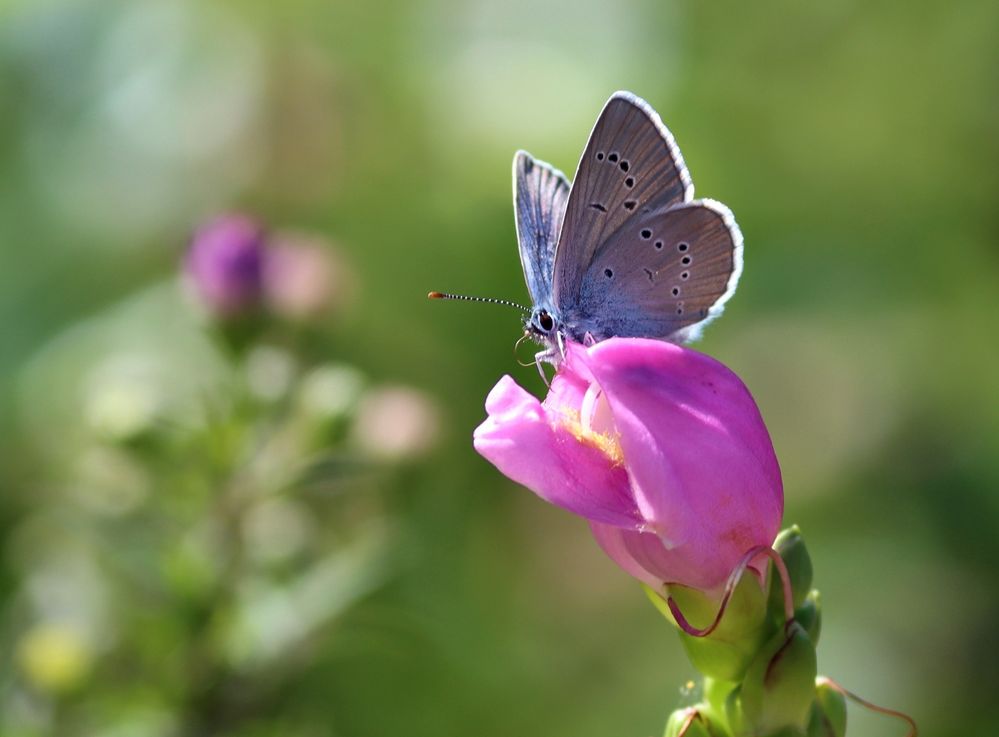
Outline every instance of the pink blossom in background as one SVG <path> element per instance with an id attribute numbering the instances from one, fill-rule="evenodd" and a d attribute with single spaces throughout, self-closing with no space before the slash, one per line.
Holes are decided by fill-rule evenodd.
<path id="1" fill-rule="evenodd" d="M 283 232 L 275 235 L 264 264 L 263 279 L 265 297 L 269 307 L 275 313 L 293 320 L 301 320 L 318 317 L 348 301 L 353 289 L 352 274 L 329 243 L 318 236 L 292 232 Z"/>
<path id="2" fill-rule="evenodd" d="M 359 403 L 354 438 L 360 448 L 372 457 L 395 461 L 416 458 L 430 451 L 436 443 L 440 434 L 441 426 L 438 408 L 426 395 L 414 389 L 403 386 L 384 386 L 363 396 Z"/>
<path id="3" fill-rule="evenodd" d="M 782 478 L 768 432 L 750 392 L 731 370 L 704 354 L 662 341 L 631 338 L 613 338 L 586 348 L 572 343 L 543 403 L 521 388 L 508 376 L 503 377 L 486 398 L 487 419 L 474 432 L 474 448 L 506 475 L 548 501 L 587 519 L 600 546 L 624 570 L 660 592 L 664 584 L 676 583 L 706 590 L 718 590 L 745 552 L 756 545 L 771 545 L 779 528 L 783 510 Z"/>
<path id="4" fill-rule="evenodd" d="M 237 214 L 219 215 L 201 225 L 192 237 L 185 261 L 186 277 L 201 303 L 217 316 L 232 317 L 257 306 L 262 296 L 262 283 L 266 244 L 264 228 L 253 218 Z"/>
<path id="5" fill-rule="evenodd" d="M 266 314 L 294 321 L 305 321 L 319 318 L 349 302 L 354 290 L 353 274 L 337 251 L 322 236 L 290 231 L 268 231 L 254 218 L 245 214 L 232 213 L 215 216 L 200 226 L 192 238 L 185 258 L 184 269 L 186 280 L 200 304 L 213 316 L 225 320 L 247 316 L 262 308 Z"/>

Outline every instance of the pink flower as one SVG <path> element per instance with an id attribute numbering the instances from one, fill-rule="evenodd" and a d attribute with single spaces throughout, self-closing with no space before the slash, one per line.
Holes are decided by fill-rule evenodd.
<path id="1" fill-rule="evenodd" d="M 261 298 L 263 265 L 265 257 L 265 229 L 253 218 L 238 213 L 219 216 L 201 225 L 192 238 L 186 257 L 185 268 L 188 279 L 198 297 L 208 310 L 218 317 L 229 318 L 243 314 L 257 306 Z"/>
<path id="2" fill-rule="evenodd" d="M 328 242 L 318 236 L 294 232 L 276 233 L 266 257 L 263 273 L 263 290 L 268 305 L 273 312 L 291 320 L 305 320 L 319 317 L 346 302 L 352 287 L 350 271 Z"/>
<path id="3" fill-rule="evenodd" d="M 488 417 L 474 432 L 474 447 L 503 473 L 548 501 L 587 519 L 600 546 L 623 570 L 661 592 L 665 584 L 675 583 L 710 591 L 718 590 L 745 553 L 754 546 L 771 544 L 780 526 L 783 504 L 781 477 L 773 446 L 756 404 L 739 378 L 718 361 L 692 350 L 656 340 L 613 338 L 586 348 L 572 343 L 544 402 L 540 402 L 505 375 L 486 398 Z"/>

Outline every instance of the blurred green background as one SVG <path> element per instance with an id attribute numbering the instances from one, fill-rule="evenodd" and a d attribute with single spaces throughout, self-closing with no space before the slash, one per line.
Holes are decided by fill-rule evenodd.
<path id="1" fill-rule="evenodd" d="M 735 298 L 698 347 L 734 367 L 753 391 L 770 428 L 785 475 L 786 520 L 803 526 L 825 605 L 819 669 L 871 700 L 912 713 L 926 735 L 994 735 L 999 729 L 999 533 L 999 248 L 999 43 L 999 4 L 967 0 L 941 4 L 903 0 L 745 3 L 434 0 L 347 2 L 6 0 L 0 6 L 0 730 L 5 735 L 621 735 L 659 734 L 668 713 L 691 698 L 680 687 L 692 674 L 675 636 L 631 580 L 601 556 L 583 523 L 516 488 L 473 452 L 470 441 L 486 392 L 504 372 L 540 393 L 537 372 L 514 361 L 519 316 L 502 308 L 427 302 L 429 288 L 524 300 L 510 200 L 510 160 L 521 147 L 571 173 L 596 115 L 611 91 L 630 88 L 657 108 L 681 146 L 698 191 L 732 206 L 746 237 L 746 269 Z M 255 455 L 239 445 L 269 422 L 275 410 L 241 403 L 234 367 L 175 282 L 189 232 L 208 215 L 233 208 L 328 241 L 354 269 L 355 297 L 327 320 L 267 339 L 282 346 L 255 356 L 351 368 L 373 387 L 402 384 L 424 392 L 437 409 L 432 450 L 354 472 L 321 465 L 336 493 L 302 498 L 293 488 L 238 530 L 212 500 Z M 151 381 L 210 410 L 150 445 L 101 436 L 81 402 L 121 351 L 147 361 L 128 378 L 141 395 Z M 308 528 L 308 551 L 270 551 L 234 593 L 213 549 L 188 544 L 207 516 L 222 522 L 218 537 L 246 551 Z M 277 454 L 287 466 L 330 445 L 349 459 L 365 456 L 352 435 L 334 432 Z M 851 709 L 851 736 L 903 734 L 903 726 Z M 316 618 L 289 592 L 302 575 L 323 603 Z M 351 569 L 351 557 L 374 537 L 380 553 Z M 256 634 L 230 643 L 233 622 L 250 621 Z"/>

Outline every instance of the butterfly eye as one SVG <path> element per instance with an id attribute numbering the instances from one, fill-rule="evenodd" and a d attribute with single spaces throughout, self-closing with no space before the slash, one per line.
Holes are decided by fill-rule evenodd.
<path id="1" fill-rule="evenodd" d="M 554 326 L 554 321 L 550 314 L 546 311 L 539 312 L 538 318 L 539 324 L 542 329 L 547 332 L 552 330 Z"/>

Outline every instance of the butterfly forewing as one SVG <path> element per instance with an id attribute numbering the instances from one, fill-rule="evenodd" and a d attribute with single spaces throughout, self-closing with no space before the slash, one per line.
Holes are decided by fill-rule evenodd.
<path id="1" fill-rule="evenodd" d="M 574 338 L 581 341 L 586 332 L 598 340 L 618 336 L 665 338 L 679 342 L 694 338 L 704 324 L 721 313 L 724 304 L 734 291 L 742 266 L 742 236 L 728 207 L 710 200 L 701 200 L 639 213 L 599 247 L 581 282 Z"/>
<path id="2" fill-rule="evenodd" d="M 578 306 L 581 282 L 598 249 L 626 223 L 648 212 L 691 200 L 693 187 L 675 142 L 657 114 L 642 100 L 628 92 L 617 92 L 606 104 L 596 123 L 579 163 L 557 246 L 554 269 L 554 300 L 563 313 Z"/>
<path id="3" fill-rule="evenodd" d="M 563 174 L 545 163 L 534 159 L 524 151 L 518 151 L 514 159 L 514 179 L 515 213 L 520 255 L 526 281 L 533 303 L 552 307 L 552 284 L 555 248 L 565 212 L 570 189 L 569 184 Z"/>

